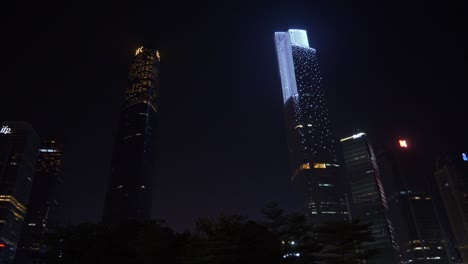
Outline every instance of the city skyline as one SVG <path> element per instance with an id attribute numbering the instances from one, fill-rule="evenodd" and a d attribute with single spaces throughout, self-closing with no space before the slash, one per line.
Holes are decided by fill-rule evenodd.
<path id="1" fill-rule="evenodd" d="M 420 151 L 431 157 L 432 152 L 446 149 L 467 153 L 466 125 L 456 123 L 464 119 L 464 99 L 461 87 L 466 86 L 465 63 L 462 54 L 466 54 L 461 18 L 456 8 L 427 6 L 423 13 L 416 4 L 403 8 L 389 4 L 377 4 L 367 7 L 348 4 L 338 7 L 332 4 L 298 5 L 285 10 L 281 4 L 262 5 L 253 3 L 247 11 L 241 5 L 219 7 L 215 13 L 205 6 L 187 6 L 180 9 L 167 5 L 164 14 L 152 21 L 153 8 L 131 7 L 115 6 L 106 14 L 106 8 L 97 6 L 95 10 L 63 7 L 63 12 L 52 12 L 47 5 L 16 6 L 7 17 L 6 42 L 1 45 L 9 65 L 2 75 L 6 81 L 0 100 L 0 120 L 23 120 L 32 124 L 40 135 L 58 135 L 68 150 L 64 166 L 65 208 L 64 223 L 97 222 L 101 220 L 116 124 L 129 66 L 134 50 L 147 42 L 156 42 L 163 58 L 161 101 L 162 144 L 158 151 L 165 154 L 158 163 L 161 177 L 155 185 L 153 217 L 166 219 L 169 224 L 183 230 L 195 217 L 215 215 L 221 212 L 235 212 L 259 217 L 259 209 L 270 200 L 279 200 L 286 207 L 292 206 L 287 185 L 289 172 L 280 85 L 271 33 L 289 28 L 304 28 L 311 34 L 311 46 L 317 48 L 322 71 L 327 84 L 330 113 L 337 137 L 350 135 L 358 126 L 374 137 L 410 137 L 423 143 Z M 25 63 L 40 64 L 32 71 L 25 71 Z M 432 20 L 434 14 L 442 14 L 447 20 Z M 200 29 L 211 30 L 200 38 Z M 200 11 L 200 16 L 194 17 L 192 10 Z"/>

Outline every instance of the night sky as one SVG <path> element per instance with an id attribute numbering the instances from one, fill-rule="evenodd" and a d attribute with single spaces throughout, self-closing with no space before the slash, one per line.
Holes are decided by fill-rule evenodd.
<path id="1" fill-rule="evenodd" d="M 145 44 L 155 45 L 161 52 L 160 121 L 157 173 L 154 184 L 153 218 L 168 220 L 168 224 L 178 230 L 191 227 L 194 219 L 223 213 L 237 213 L 258 219 L 260 207 L 271 201 L 276 201 L 289 210 L 297 208 L 289 184 L 289 172 L 280 80 L 277 67 L 273 36 L 275 31 L 286 31 L 291 28 L 308 30 L 309 44 L 317 50 L 335 134 L 338 138 L 348 136 L 360 128 L 376 141 L 405 136 L 429 156 L 443 150 L 468 151 L 468 128 L 466 124 L 467 74 L 466 6 L 446 1 L 437 4 L 405 2 L 404 6 L 394 2 L 365 4 L 361 1 L 306 1 L 302 3 L 287 0 L 283 3 L 234 1 L 230 4 L 174 1 L 154 1 L 149 3 L 131 2 L 120 5 L 80 5 L 49 3 L 38 1 L 32 3 L 13 3 L 1 10 L 2 37 L 1 50 L 2 62 L 0 100 L 0 120 L 21 120 L 31 123 L 42 137 L 57 137 L 63 141 L 65 150 L 63 224 L 100 221 L 109 172 L 113 143 L 122 96 L 135 48 Z"/>

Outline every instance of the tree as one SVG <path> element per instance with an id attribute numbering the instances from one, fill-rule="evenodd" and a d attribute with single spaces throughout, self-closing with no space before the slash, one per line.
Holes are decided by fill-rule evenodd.
<path id="1" fill-rule="evenodd" d="M 183 263 L 200 264 L 221 263 L 225 264 L 266 263 L 278 264 L 281 257 L 280 242 L 273 233 L 269 231 L 266 227 L 253 221 L 247 221 L 247 218 L 239 215 L 221 215 L 215 218 L 205 218 L 197 220 L 196 225 L 196 230 L 193 235 L 186 233 L 184 235 L 184 240 L 188 242 L 183 250 Z"/>
<path id="2" fill-rule="evenodd" d="M 365 263 L 364 260 L 368 261 L 371 258 L 379 253 L 379 251 L 374 249 L 370 249 L 366 246 L 366 242 L 370 242 L 375 241 L 370 230 L 370 224 L 362 224 L 358 221 L 354 221 L 350 223 L 342 221 L 343 222 L 330 222 L 318 227 L 315 231 L 317 242 L 323 246 L 323 249 L 319 255 L 319 258 L 326 263 L 334 264 L 339 263 L 353 264 L 354 263 Z"/>
<path id="3" fill-rule="evenodd" d="M 283 263 L 309 263 L 315 261 L 316 256 L 321 249 L 314 236 L 314 226 L 310 224 L 304 214 L 298 213 L 285 214 L 284 212 L 277 203 L 269 203 L 261 210 L 267 221 L 263 223 L 282 241 L 282 247 Z"/>

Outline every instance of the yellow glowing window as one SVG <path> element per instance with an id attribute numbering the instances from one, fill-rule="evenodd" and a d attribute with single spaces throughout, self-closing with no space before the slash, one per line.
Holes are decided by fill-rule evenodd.
<path id="1" fill-rule="evenodd" d="M 326 164 L 324 163 L 314 163 L 313 165 L 314 169 L 324 169 L 326 168 Z"/>
<path id="2" fill-rule="evenodd" d="M 305 169 L 309 170 L 307 169 L 310 169 L 310 164 L 308 163 L 303 164 L 301 165 L 301 169 L 305 170 L 303 169 Z"/>

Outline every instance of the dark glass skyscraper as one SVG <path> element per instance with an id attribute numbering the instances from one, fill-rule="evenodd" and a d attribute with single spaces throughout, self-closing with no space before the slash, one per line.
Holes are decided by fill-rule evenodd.
<path id="1" fill-rule="evenodd" d="M 436 180 L 442 203 L 441 209 L 446 213 L 448 220 L 448 226 L 454 238 L 455 245 L 459 256 L 462 259 L 463 263 L 468 263 L 468 159 L 466 153 L 456 154 L 458 155 L 441 155 L 436 160 L 436 164 L 434 173 Z"/>
<path id="2" fill-rule="evenodd" d="M 58 227 L 59 216 L 59 212 L 61 204 L 61 197 L 63 189 L 63 174 L 62 170 L 63 164 L 63 147 L 61 143 L 51 139 L 41 140 L 41 142 L 34 180 L 30 197 L 30 201 L 27 212 L 20 241 L 15 259 L 15 263 L 19 263 L 23 264 L 30 263 L 38 263 L 34 260 L 39 257 L 45 250 L 44 245 L 45 234 L 52 231 Z"/>
<path id="3" fill-rule="evenodd" d="M 351 212 L 353 220 L 359 220 L 364 223 L 371 224 L 370 228 L 375 240 L 366 244 L 371 249 L 379 249 L 381 253 L 372 260 L 376 263 L 387 264 L 395 263 L 395 255 L 396 249 L 393 248 L 393 228 L 387 217 L 387 212 L 388 208 L 385 194 L 378 167 L 377 162 L 373 149 L 369 143 L 366 134 L 361 132 L 346 138 L 340 139 L 343 151 L 347 180 L 349 186 L 351 199 Z"/>
<path id="4" fill-rule="evenodd" d="M 154 175 L 155 154 L 156 150 L 155 141 L 156 137 L 158 105 L 157 101 L 159 82 L 160 56 L 158 51 L 150 48 L 140 47 L 136 51 L 133 63 L 130 68 L 128 87 L 125 91 L 114 148 L 110 177 L 103 215 L 103 222 L 108 223 L 117 223 L 129 220 L 145 220 L 150 218 L 151 210 L 151 186 Z"/>
<path id="5" fill-rule="evenodd" d="M 285 32 L 275 32 L 275 39 L 284 102 L 287 136 L 292 169 L 291 176 L 294 185 L 302 188 L 298 191 L 305 194 L 307 215 L 316 224 L 326 221 L 342 220 L 347 219 L 347 214 L 343 188 L 343 178 L 336 154 L 336 143 L 333 137 L 324 93 L 322 86 L 323 82 L 319 69 L 316 51 L 309 46 L 306 30 L 289 30 Z"/>
<path id="6" fill-rule="evenodd" d="M 39 138 L 33 128 L 29 124 L 22 122 L 7 122 L 0 124 L 0 138 L 0 263 L 5 264 L 12 263 L 20 237 L 27 210 L 31 188 L 33 182 L 39 146 Z"/>
<path id="7" fill-rule="evenodd" d="M 436 209 L 430 183 L 432 176 L 432 172 L 431 167 L 424 166 L 424 161 L 413 145 L 406 140 L 399 140 L 387 146 L 379 151 L 377 155 L 378 164 L 387 195 L 387 202 L 389 210 L 389 217 L 395 229 L 395 239 L 399 252 L 399 259 L 400 263 L 448 263 L 451 249 L 451 245 L 443 231 L 441 224 L 441 219 Z"/>

